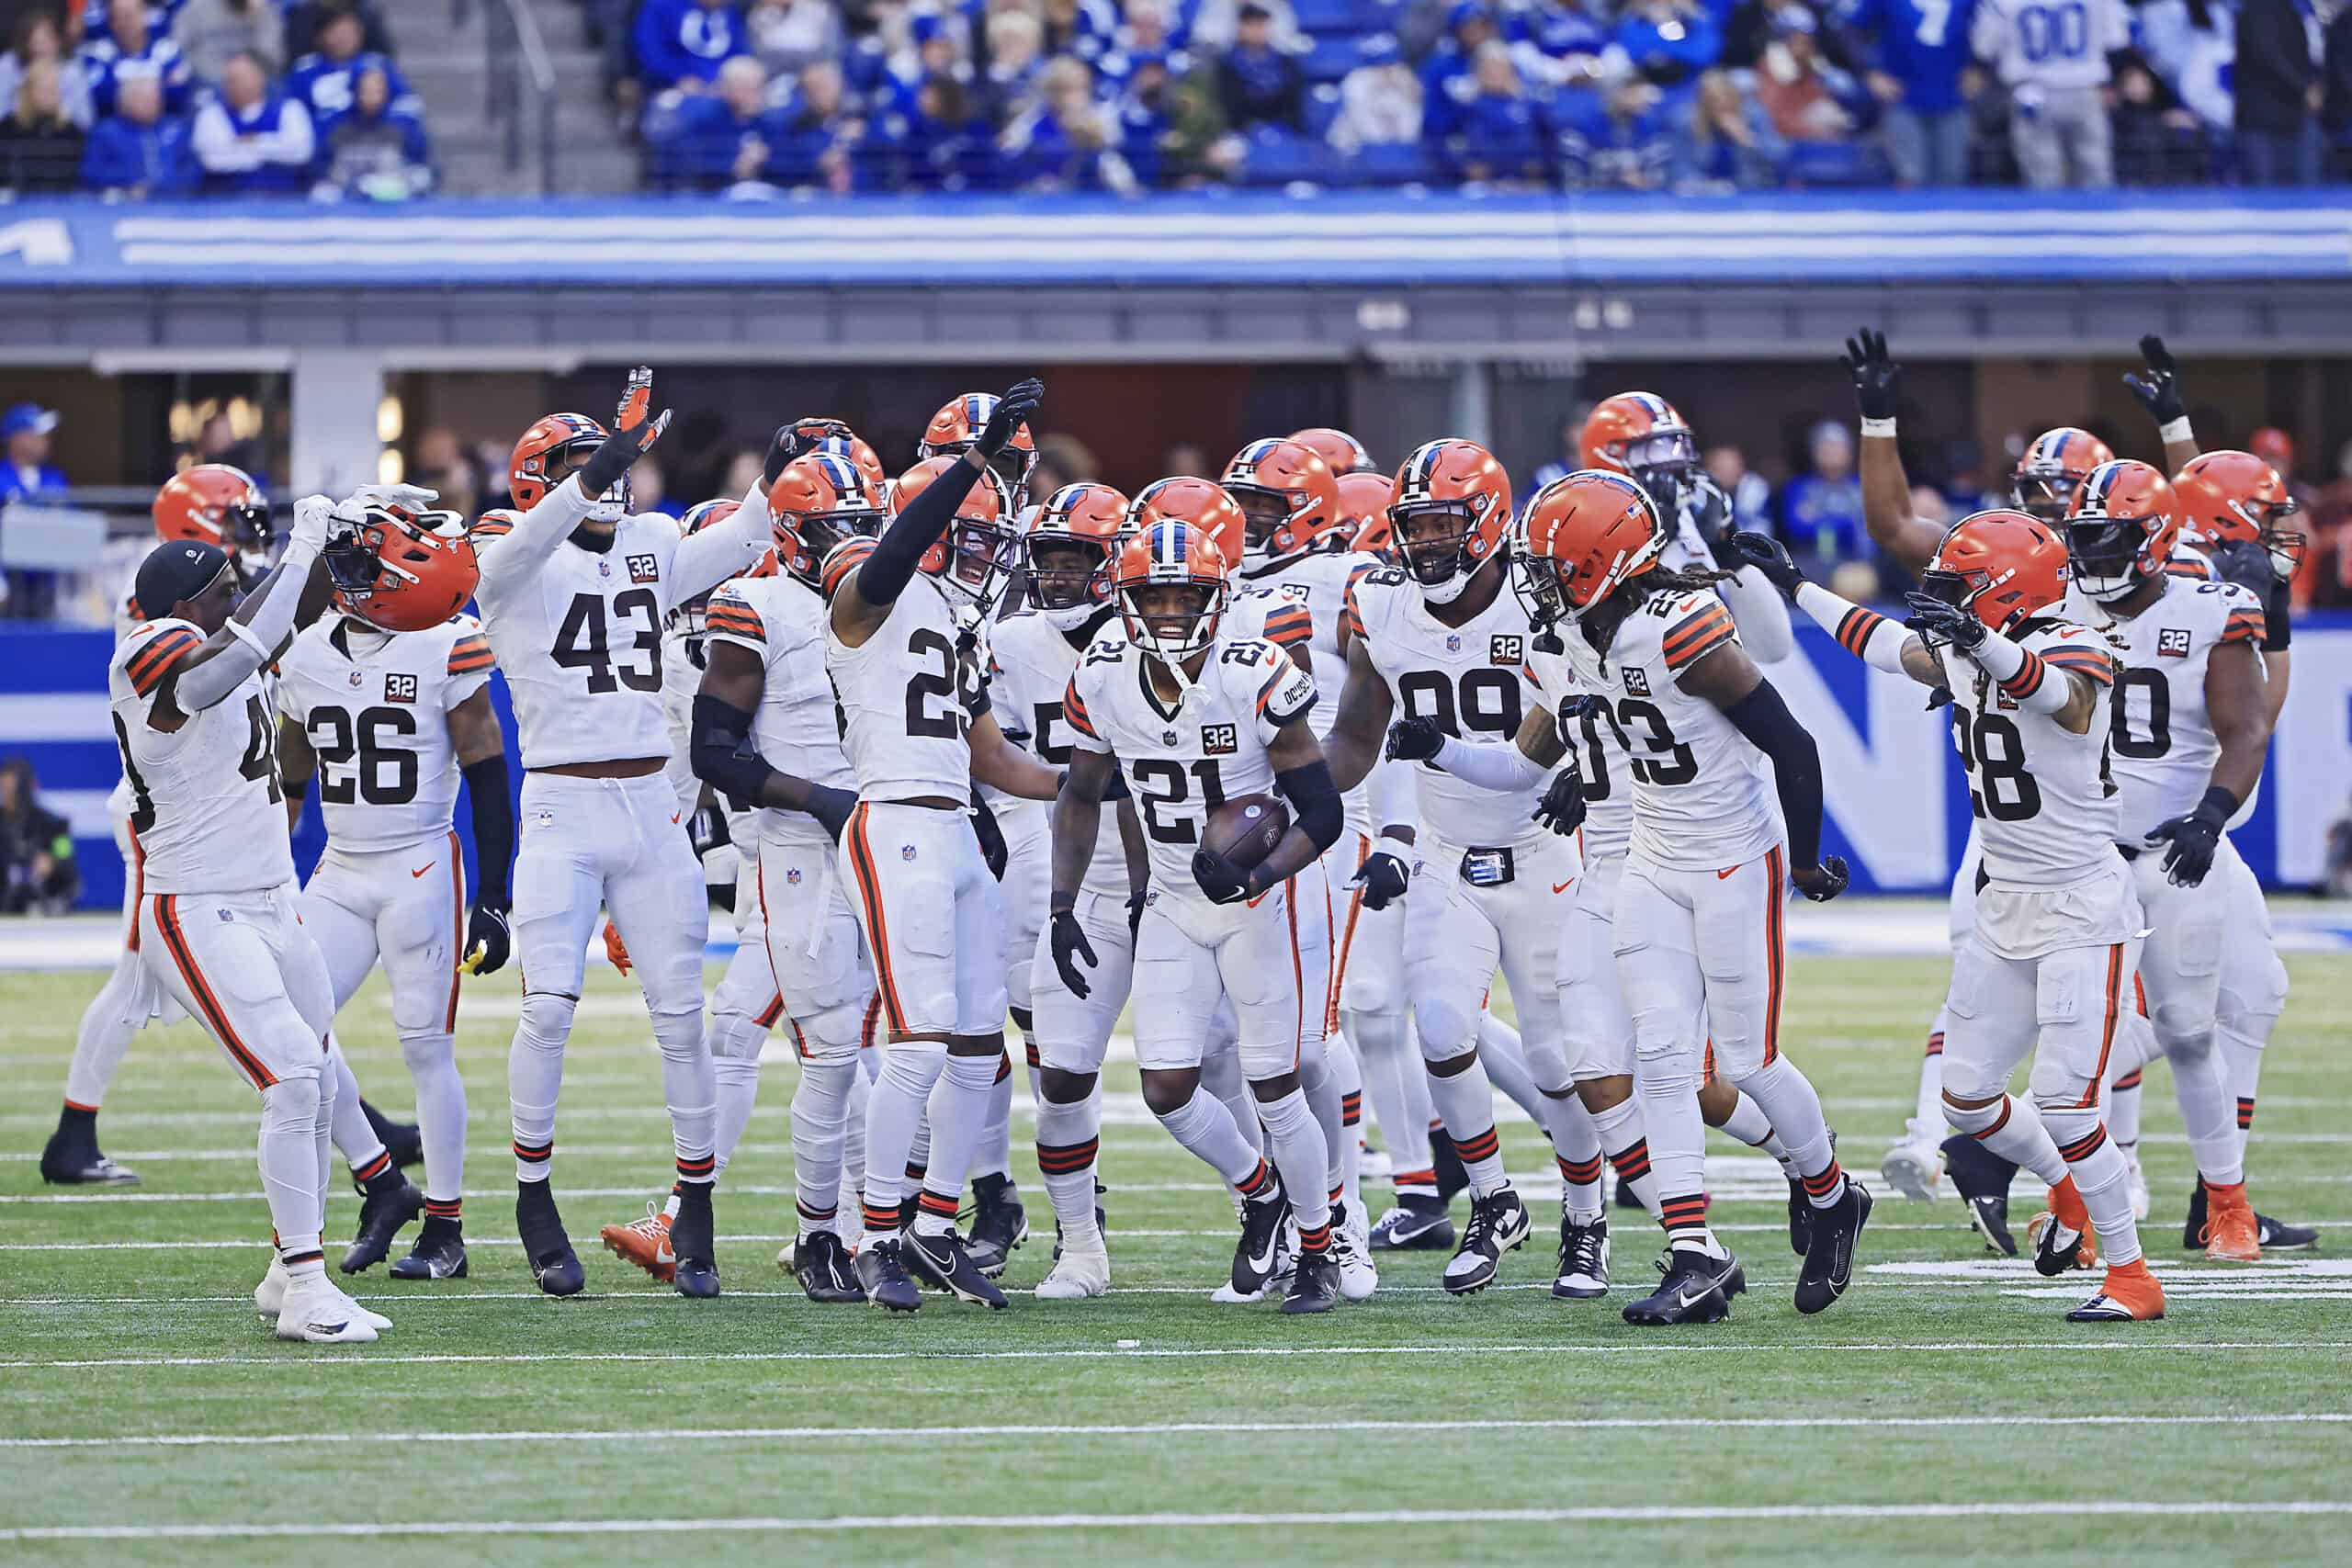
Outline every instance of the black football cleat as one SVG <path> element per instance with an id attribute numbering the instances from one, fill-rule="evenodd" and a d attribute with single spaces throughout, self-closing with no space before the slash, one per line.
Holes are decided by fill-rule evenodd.
<path id="1" fill-rule="evenodd" d="M 1472 1213 L 1454 1254 L 1446 1265 L 1441 1280 L 1447 1292 L 1458 1295 L 1475 1294 L 1495 1280 L 1502 1254 L 1518 1248 L 1532 1232 L 1532 1220 L 1515 1190 L 1506 1186 L 1474 1201 Z"/>
<path id="2" fill-rule="evenodd" d="M 359 1105 L 374 1134 L 390 1156 L 396 1167 L 406 1168 L 420 1164 L 423 1159 L 421 1130 L 418 1124 L 394 1122 L 363 1097 Z"/>
<path id="3" fill-rule="evenodd" d="M 1873 1205 L 1869 1192 L 1849 1176 L 1843 1192 L 1836 1202 L 1815 1211 L 1809 1231 L 1810 1247 L 1801 1267 L 1794 1303 L 1802 1314 L 1815 1314 L 1836 1303 L 1850 1283 L 1856 1245 Z"/>
<path id="4" fill-rule="evenodd" d="M 341 1271 L 348 1275 L 362 1272 L 386 1258 L 399 1232 L 424 1212 L 424 1197 L 395 1167 L 390 1168 L 376 1181 L 357 1185 L 363 1198 L 356 1236 L 340 1262 Z"/>
<path id="5" fill-rule="evenodd" d="M 1717 1322 L 1730 1316 L 1730 1297 L 1745 1290 L 1744 1274 L 1736 1258 L 1727 1252 L 1718 1260 L 1696 1247 L 1677 1247 L 1659 1266 L 1663 1280 L 1655 1292 L 1624 1306 L 1622 1316 L 1630 1325 L 1654 1326 Z"/>
<path id="6" fill-rule="evenodd" d="M 1453 1197 L 1469 1189 L 1469 1177 L 1455 1149 L 1450 1134 L 1442 1127 L 1432 1127 L 1429 1133 L 1433 1168 L 1436 1174 L 1437 1192 L 1441 1203 L 1450 1203 Z"/>
<path id="7" fill-rule="evenodd" d="M 1340 1291 L 1340 1269 L 1338 1260 L 1329 1249 L 1317 1252 L 1300 1252 L 1293 1277 L 1280 1309 L 1285 1314 L 1320 1314 L 1331 1311 L 1339 1301 Z"/>
<path id="8" fill-rule="evenodd" d="M 392 1280 L 411 1281 L 464 1278 L 468 1275 L 468 1258 L 462 1237 L 461 1226 L 456 1222 L 427 1217 L 409 1254 L 392 1263 L 389 1272 Z"/>
<path id="9" fill-rule="evenodd" d="M 792 1256 L 792 1272 L 809 1300 L 822 1303 L 863 1303 L 867 1298 L 859 1282 L 854 1262 L 838 1235 L 829 1231 L 817 1231 L 808 1237 L 796 1241 Z"/>
<path id="10" fill-rule="evenodd" d="M 2201 1252 L 2205 1249 L 2208 1239 L 2207 1191 L 2206 1185 L 2201 1176 L 2194 1182 L 2183 1229 L 2181 1245 L 2184 1251 Z"/>
<path id="11" fill-rule="evenodd" d="M 914 1313 L 922 1306 L 922 1294 L 908 1272 L 901 1256 L 902 1234 L 877 1238 L 870 1234 L 855 1257 L 855 1272 L 867 1303 L 891 1312 Z"/>
<path id="12" fill-rule="evenodd" d="M 713 1299 L 720 1293 L 718 1275 L 715 1266 L 715 1222 L 713 1211 L 713 1183 L 695 1181 L 677 1184 L 680 1207 L 671 1223 L 670 1244 L 676 1261 L 673 1283 L 679 1294 L 694 1299 Z"/>
<path id="13" fill-rule="evenodd" d="M 54 1185 L 96 1185 L 134 1186 L 141 1179 L 135 1171 L 121 1166 L 98 1150 L 94 1141 L 84 1146 L 61 1145 L 59 1137 L 53 1135 L 44 1149 L 40 1164 L 40 1173 L 44 1182 Z"/>
<path id="14" fill-rule="evenodd" d="M 1381 1216 L 1370 1228 L 1369 1244 L 1372 1251 L 1450 1250 L 1454 1244 L 1455 1233 L 1443 1201 L 1425 1192 L 1398 1193 L 1396 1205 Z"/>
<path id="15" fill-rule="evenodd" d="M 2008 1190 L 2017 1167 L 1986 1150 L 1973 1137 L 1956 1134 L 1940 1145 L 1945 1160 L 1945 1176 L 1964 1203 L 1970 1224 L 1995 1255 L 2013 1258 L 2018 1255 L 2018 1246 L 2007 1224 Z"/>
<path id="16" fill-rule="evenodd" d="M 1001 1310 L 1008 1304 L 1005 1296 L 979 1269 L 968 1253 L 962 1236 L 951 1229 L 935 1235 L 907 1232 L 902 1242 L 906 1265 L 916 1278 L 968 1303 Z"/>
<path id="17" fill-rule="evenodd" d="M 973 1201 L 967 1250 L 976 1267 L 989 1279 L 1000 1278 L 1009 1264 L 1011 1253 L 1026 1240 L 1031 1230 L 1015 1184 L 1009 1176 L 998 1174 L 975 1178 L 972 1182 Z"/>
<path id="18" fill-rule="evenodd" d="M 1980 1196 L 1966 1199 L 1966 1209 L 1971 1227 L 1984 1241 L 1989 1251 L 2004 1257 L 2013 1258 L 2018 1255 L 2018 1244 L 2007 1224 L 2007 1201 L 2006 1197 Z"/>
<path id="19" fill-rule="evenodd" d="M 1789 1239 L 1792 1253 L 1801 1258 L 1809 1257 L 1815 1212 L 1800 1179 L 1792 1177 L 1788 1181 L 1788 1204 L 1787 1211 Z"/>
<path id="20" fill-rule="evenodd" d="M 1647 1213 L 1646 1208 L 1630 1183 L 1619 1179 L 1613 1181 L 1613 1192 L 1612 1202 L 1616 1208 Z"/>
<path id="21" fill-rule="evenodd" d="M 1550 1292 L 1556 1300 L 1596 1300 L 1609 1293 L 1610 1235 L 1605 1216 L 1585 1224 L 1563 1214 L 1556 1276 Z"/>
<path id="22" fill-rule="evenodd" d="M 517 1182 L 516 1218 L 518 1235 L 538 1287 L 548 1295 L 561 1297 L 578 1293 L 584 1287 L 584 1271 L 564 1229 L 548 1182 Z"/>
<path id="23" fill-rule="evenodd" d="M 1291 1204 L 1277 1182 L 1267 1196 L 1245 1201 L 1241 1217 L 1241 1231 L 1234 1254 L 1229 1280 L 1230 1293 L 1237 1299 L 1251 1302 L 1261 1297 L 1274 1274 L 1281 1257 L 1283 1225 L 1292 1217 Z"/>
<path id="24" fill-rule="evenodd" d="M 2316 1227 L 2293 1225 L 2256 1213 L 2257 1242 L 2266 1252 L 2315 1249 L 2321 1237 Z"/>

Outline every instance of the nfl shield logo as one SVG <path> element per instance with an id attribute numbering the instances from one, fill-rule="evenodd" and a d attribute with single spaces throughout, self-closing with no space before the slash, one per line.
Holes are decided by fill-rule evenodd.
<path id="1" fill-rule="evenodd" d="M 1445 639 L 1446 649 L 1449 653 L 1459 652 L 1463 645 L 1460 635 L 1449 634 Z"/>
<path id="2" fill-rule="evenodd" d="M 600 559 L 598 563 L 599 573 L 601 577 L 610 577 L 612 570 L 609 560 L 604 560 Z"/>
<path id="3" fill-rule="evenodd" d="M 786 879 L 788 885 L 797 886 L 802 881 L 802 873 L 799 867 L 790 867 L 786 869 Z"/>
<path id="4" fill-rule="evenodd" d="M 349 673 L 349 684 L 355 688 L 361 686 L 364 682 L 364 677 L 358 670 L 355 669 Z"/>
<path id="5" fill-rule="evenodd" d="M 906 844 L 901 847 L 902 861 L 911 863 L 917 859 L 917 848 L 911 844 Z"/>
<path id="6" fill-rule="evenodd" d="M 1178 733 L 1172 730 L 1163 731 L 1163 745 L 1172 746 L 1178 744 L 1179 739 Z"/>

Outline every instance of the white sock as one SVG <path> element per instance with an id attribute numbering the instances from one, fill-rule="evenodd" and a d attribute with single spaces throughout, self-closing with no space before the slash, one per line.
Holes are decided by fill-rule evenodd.
<path id="1" fill-rule="evenodd" d="M 1340 1191 L 1351 1214 L 1362 1215 L 1361 1176 L 1363 1147 L 1361 1129 L 1364 1081 L 1360 1060 L 1351 1042 L 1343 1032 L 1334 1031 L 1324 1043 L 1338 1095 L 1340 1123 L 1337 1142 Z"/>
<path id="2" fill-rule="evenodd" d="M 994 1089 L 1006 1064 L 1001 1048 L 995 1055 L 975 1056 L 950 1055 L 930 1098 L 932 1142 L 928 1169 L 919 1200 L 915 1229 L 924 1235 L 940 1235 L 954 1227 L 956 1211 L 984 1127 Z"/>
<path id="3" fill-rule="evenodd" d="M 1391 1162 L 1392 1180 L 1398 1190 L 1435 1193 L 1435 1179 L 1427 1130 L 1431 1116 L 1426 1067 L 1411 1040 L 1406 1013 L 1348 1012 L 1347 1028 L 1360 1060 L 1365 1097 Z"/>
<path id="4" fill-rule="evenodd" d="M 1302 1051 L 1298 1076 L 1307 1104 L 1320 1129 L 1326 1151 L 1327 1167 L 1319 1189 L 1329 1197 L 1344 1190 L 1344 1169 L 1341 1156 L 1342 1116 L 1338 1074 L 1326 1048 Z"/>
<path id="5" fill-rule="evenodd" d="M 817 1058 L 804 1058 L 791 1103 L 790 1119 L 799 1235 L 836 1228 L 852 1087 L 859 1073 L 854 1052 Z"/>
<path id="6" fill-rule="evenodd" d="M 576 998 L 556 993 L 526 991 L 510 1050 L 508 1068 L 512 1132 L 518 1182 L 546 1181 L 550 1168 L 557 1105 L 562 1075 L 564 1047 L 577 1007 Z"/>
<path id="7" fill-rule="evenodd" d="M 1430 1095 L 1468 1177 L 1474 1195 L 1483 1197 L 1507 1185 L 1494 1118 L 1493 1095 L 1481 1054 L 1470 1056 L 1459 1071 L 1441 1076 L 1434 1063 L 1429 1074 Z M 1464 1058 L 1442 1065 L 1452 1066 Z"/>
<path id="8" fill-rule="evenodd" d="M 716 1180 L 717 1079 L 699 1006 L 692 1010 L 651 1015 L 652 1031 L 662 1056 L 663 1096 L 672 1122 L 677 1166 L 682 1179 L 690 1181 Z"/>
<path id="9" fill-rule="evenodd" d="M 2217 1041 L 2226 1089 L 2233 1100 L 2242 1161 L 2254 1117 L 2264 1052 L 2278 1015 L 2249 1014 L 2224 1020 L 2218 1032 Z"/>
<path id="10" fill-rule="evenodd" d="M 1994 1155 L 2032 1173 L 2047 1186 L 2058 1186 L 2067 1175 L 2067 1167 L 2034 1103 L 2007 1095 L 1987 1104 L 1964 1109 L 1945 1101 L 1944 1115 L 1954 1130 L 1973 1137 Z"/>
<path id="11" fill-rule="evenodd" d="M 1245 1138 L 1225 1102 L 1203 1089 L 1197 1089 L 1184 1106 L 1157 1118 L 1176 1142 L 1210 1166 L 1229 1187 L 1247 1188 L 1264 1164 L 1255 1145 Z M 1320 1180 L 1319 1172 L 1309 1186 Z"/>
<path id="12" fill-rule="evenodd" d="M 912 1152 L 918 1123 L 933 1089 L 944 1074 L 948 1055 L 944 1041 L 927 1040 L 890 1043 L 885 1047 L 880 1077 L 871 1085 L 866 1122 L 866 1170 L 864 1190 L 864 1227 L 870 1233 L 896 1233 L 905 1170 Z"/>
<path id="13" fill-rule="evenodd" d="M 318 1127 L 322 1109 L 321 1081 L 316 1075 L 283 1077 L 262 1091 L 263 1110 L 257 1144 L 257 1163 L 281 1255 L 316 1254 L 321 1248 L 323 1208 L 319 1187 Z"/>
<path id="14" fill-rule="evenodd" d="M 989 1086 L 982 1127 L 969 1175 L 1010 1176 L 1011 1160 L 1010 1122 L 1012 1100 L 1012 1075 L 1009 1055 L 1000 1054 L 994 1068 L 995 1076 Z"/>
<path id="15" fill-rule="evenodd" d="M 354 1175 L 371 1172 L 386 1156 L 386 1149 L 365 1115 L 358 1086 L 338 1042 L 331 1032 L 328 1037 L 328 1071 L 334 1075 L 334 1100 L 332 1133 L 333 1143 Z"/>
<path id="16" fill-rule="evenodd" d="M 770 1032 L 752 1015 L 735 1010 L 712 1011 L 707 1028 L 717 1107 L 713 1135 L 717 1169 L 724 1170 L 755 1109 L 762 1054 Z"/>
<path id="17" fill-rule="evenodd" d="M 1094 1186 L 1100 1143 L 1101 1092 L 1099 1086 L 1083 1100 L 1065 1104 L 1043 1100 L 1036 1106 L 1036 1154 L 1046 1191 L 1066 1243 L 1096 1235 Z"/>
<path id="18" fill-rule="evenodd" d="M 1306 1250 L 1319 1250 L 1328 1244 L 1330 1210 L 1327 1193 L 1321 1184 L 1327 1172 L 1329 1156 L 1322 1128 L 1302 1089 L 1294 1089 L 1275 1100 L 1260 1101 L 1261 1119 L 1267 1131 L 1270 1157 L 1280 1173 Z"/>
<path id="19" fill-rule="evenodd" d="M 2052 1137 L 2055 1139 L 2097 1233 L 2101 1261 L 2113 1268 L 2139 1259 L 2142 1251 L 2128 1190 L 2128 1166 L 2100 1121 L 2097 1108 L 2043 1106 L 2040 1108 Z"/>
<path id="20" fill-rule="evenodd" d="M 1817 1205 L 1826 1206 L 1842 1197 L 1843 1189 L 1819 1097 L 1811 1083 L 1786 1055 L 1781 1055 L 1769 1065 L 1735 1081 L 1737 1088 L 1761 1109 L 1786 1148 L 1787 1160 Z"/>
<path id="21" fill-rule="evenodd" d="M 1657 1189 L 1638 1096 L 1630 1096 L 1621 1103 L 1589 1113 L 1599 1144 L 1611 1165 L 1616 1169 L 1621 1185 L 1628 1189 L 1655 1220 L 1659 1213 Z M 1597 1179 L 1587 1197 L 1577 1189 L 1571 1189 L 1571 1212 L 1585 1219 L 1598 1217 L 1602 1209 Z"/>
<path id="22" fill-rule="evenodd" d="M 140 957 L 127 950 L 121 953 L 104 985 L 81 1015 L 64 1088 L 64 1100 L 76 1107 L 95 1111 L 102 1105 L 104 1096 L 133 1038 L 148 1019 L 143 1008 L 135 1005 L 140 990 Z"/>
<path id="23" fill-rule="evenodd" d="M 1905 1128 L 1911 1141 L 1939 1145 L 1946 1134 L 1947 1124 L 1942 1112 L 1942 1057 L 1947 1020 L 1947 1010 L 1940 1008 L 1927 1040 L 1918 1082 L 1915 1113 Z"/>
<path id="24" fill-rule="evenodd" d="M 456 1063 L 453 1036 L 446 1032 L 401 1037 L 401 1048 L 415 1090 L 425 1174 L 425 1196 L 435 1202 L 454 1203 L 461 1199 L 467 1143 L 467 1099 L 463 1082 Z"/>
<path id="25" fill-rule="evenodd" d="M 1264 1138 L 1254 1097 L 1240 1071 L 1238 1051 L 1228 1045 L 1207 1052 L 1201 1071 L 1201 1086 L 1225 1105 L 1238 1134 L 1259 1154 L 1264 1153 Z"/>
<path id="26" fill-rule="evenodd" d="M 1476 1042 L 1487 1077 L 1493 1087 L 1513 1100 L 1532 1121 L 1543 1123 L 1542 1095 L 1530 1072 L 1521 1038 L 1517 1029 L 1488 1013 L 1482 1014 Z"/>

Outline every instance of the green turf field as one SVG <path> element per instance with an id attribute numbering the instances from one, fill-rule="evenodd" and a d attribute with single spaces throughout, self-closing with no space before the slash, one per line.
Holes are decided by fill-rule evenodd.
<path id="1" fill-rule="evenodd" d="M 503 1069 L 514 986 L 487 980 L 459 1037 L 474 1108 L 470 1280 L 402 1288 L 375 1270 L 355 1292 L 397 1325 L 374 1347 L 337 1350 L 277 1343 L 246 1298 L 266 1261 L 252 1094 L 192 1024 L 141 1037 L 105 1109 L 105 1146 L 146 1178 L 130 1194 L 53 1197 L 36 1175 L 79 1010 L 101 976 L 0 975 L 8 1095 L 0 1134 L 0 1563 L 243 1563 L 342 1560 L 385 1526 L 444 1530 L 454 1540 L 386 1540 L 401 1559 L 511 1564 L 808 1551 L 882 1561 L 1442 1562 L 1521 1559 L 1805 1562 L 1936 1557 L 2098 1562 L 2341 1562 L 2352 1504 L 2352 1134 L 2334 1111 L 2352 1093 L 2352 964 L 2320 956 L 2290 962 L 2296 993 L 2267 1066 L 2252 1173 L 2265 1212 L 2328 1225 L 2322 1252 L 2223 1270 L 2177 1249 L 2188 1163 L 2164 1070 L 2151 1070 L 2144 1160 L 2156 1192 L 2150 1251 L 2173 1296 L 2163 1324 L 2084 1329 L 2060 1320 L 2089 1280 L 2053 1292 L 2023 1261 L 1995 1265 L 1961 1224 L 1959 1206 L 1881 1200 L 1855 1289 L 1821 1318 L 1797 1316 L 1776 1172 L 1722 1144 L 1716 1215 L 1754 1285 L 1727 1324 L 1670 1334 L 1627 1329 L 1616 1307 L 1648 1279 L 1656 1232 L 1619 1214 L 1615 1300 L 1574 1306 L 1549 1299 L 1551 1200 L 1497 1292 L 1456 1301 L 1435 1288 L 1442 1255 L 1387 1256 L 1379 1296 L 1317 1320 L 1207 1302 L 1230 1257 L 1231 1213 L 1204 1170 L 1142 1115 L 1131 1068 L 1114 1069 L 1103 1156 L 1115 1278 L 1107 1300 L 1050 1308 L 1025 1294 L 1047 1268 L 1052 1223 L 1017 1114 L 1015 1163 L 1038 1235 L 1015 1258 L 1004 1314 L 933 1301 L 914 1319 L 808 1304 L 773 1262 L 791 1222 L 786 1063 L 777 1062 L 717 1203 L 725 1299 L 690 1304 L 594 1248 L 596 1224 L 638 1214 L 670 1167 L 656 1057 L 628 984 L 599 965 L 570 1059 L 555 1176 L 591 1292 L 564 1303 L 539 1298 L 514 1245 Z M 1782 1038 L 1822 1089 L 1849 1168 L 1868 1179 L 1911 1104 L 1918 1043 L 1944 984 L 1939 960 L 1796 958 Z M 403 1111 L 412 1101 L 378 981 L 345 1012 L 343 1037 L 370 1096 Z M 1531 1192 L 1557 1190 L 1541 1135 L 1516 1119 L 1504 1126 L 1508 1164 Z M 331 1259 L 357 1209 L 346 1187 L 329 1211 Z M 131 1539 L 58 1538 L 55 1528 L 127 1531 Z"/>

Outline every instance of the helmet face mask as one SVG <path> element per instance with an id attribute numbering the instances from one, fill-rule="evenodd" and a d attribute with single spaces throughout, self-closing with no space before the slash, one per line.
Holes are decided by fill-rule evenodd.
<path id="1" fill-rule="evenodd" d="M 2145 529 L 2134 522 L 2120 519 L 2093 518 L 2067 521 L 2065 535 L 2075 581 L 2089 598 L 2104 603 L 2128 596 L 2143 580 L 2133 570 L 2146 538 Z"/>
<path id="2" fill-rule="evenodd" d="M 2021 471 L 2013 478 L 2011 495 L 2016 507 L 2041 521 L 2054 525 L 2065 522 L 2073 492 L 2081 477 L 2062 472 L 2052 474 L 2030 474 Z"/>
<path id="3" fill-rule="evenodd" d="M 1177 582 L 1148 582 L 1129 587 L 1124 594 L 1123 617 L 1131 639 L 1166 662 L 1178 664 L 1206 649 L 1214 640 L 1223 608 L 1224 591 L 1218 587 L 1182 581 Z"/>
<path id="4" fill-rule="evenodd" d="M 1668 426 L 1625 441 L 1622 457 L 1626 470 L 1636 477 L 1669 474 L 1679 478 L 1697 466 L 1698 453 L 1693 434 L 1687 427 Z"/>
<path id="5" fill-rule="evenodd" d="M 1476 532 L 1477 514 L 1467 502 L 1442 502 L 1396 505 L 1390 511 L 1394 545 L 1408 573 L 1429 601 L 1444 604 L 1458 596 L 1480 563 L 1473 558 L 1469 547 Z"/>
<path id="6" fill-rule="evenodd" d="M 1226 489 L 1241 509 L 1245 520 L 1243 562 L 1246 569 L 1269 565 L 1275 533 L 1292 513 L 1293 506 L 1289 494 L 1251 484 L 1226 481 Z"/>
<path id="7" fill-rule="evenodd" d="M 1511 562 L 1511 583 L 1515 594 L 1537 631 L 1548 630 L 1562 621 L 1575 621 L 1583 611 L 1569 600 L 1565 563 L 1516 551 Z"/>
<path id="8" fill-rule="evenodd" d="M 1100 542 L 1065 534 L 1033 535 L 1028 547 L 1029 595 L 1032 605 L 1062 630 L 1073 629 L 1093 615 L 1106 599 L 1105 570 L 1110 553 Z"/>
<path id="9" fill-rule="evenodd" d="M 446 621 L 471 596 L 480 577 L 472 545 L 464 536 L 462 517 L 447 510 L 410 514 L 383 506 L 370 506 L 355 539 L 324 551 L 322 558 L 339 608 L 379 630 L 393 634 L 424 629 Z"/>
<path id="10" fill-rule="evenodd" d="M 2066 547 L 2073 579 L 2086 595 L 2103 604 L 2123 600 L 2151 581 L 2162 582 L 2180 527 L 2177 504 L 2172 488 L 2160 471 L 2145 464 L 2128 460 L 2102 463 L 2085 477 L 2071 500 L 2066 517 L 2057 529 Z"/>
<path id="11" fill-rule="evenodd" d="M 942 587 L 961 599 L 975 612 L 984 615 L 993 609 L 1025 562 L 1025 539 L 1001 525 L 994 517 L 965 514 L 951 523 L 944 540 L 947 559 L 936 578 Z"/>
<path id="12" fill-rule="evenodd" d="M 607 437 L 605 427 L 586 416 L 568 413 L 546 416 L 535 423 L 518 442 L 510 463 L 509 490 L 515 507 L 527 511 L 577 471 Z M 609 525 L 629 513 L 631 498 L 628 476 L 625 473 L 605 494 L 594 499 L 583 521 Z"/>

